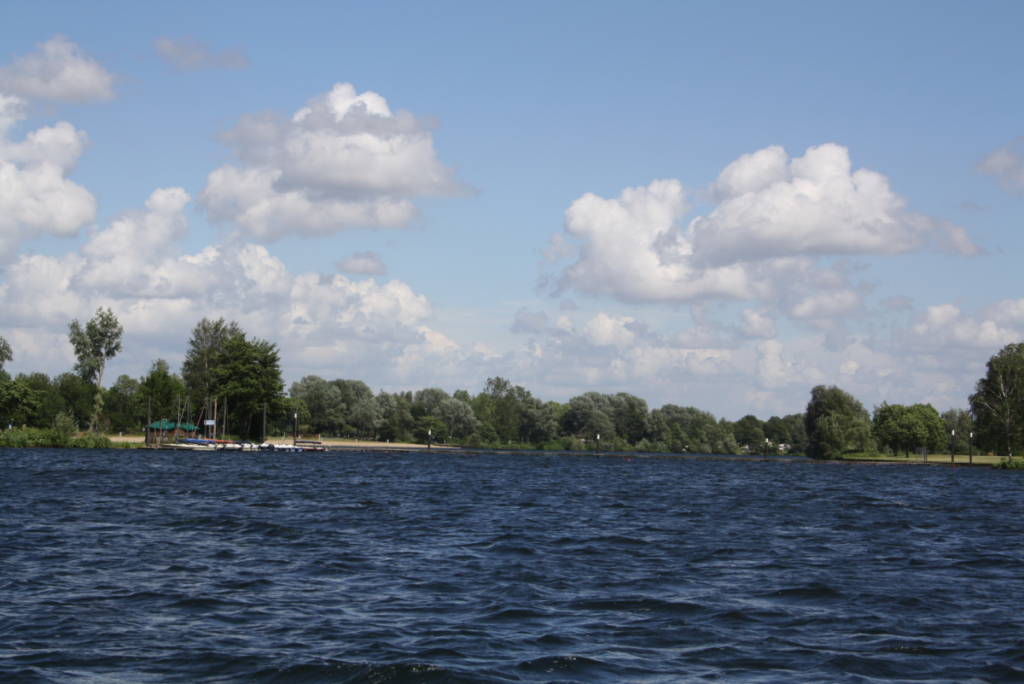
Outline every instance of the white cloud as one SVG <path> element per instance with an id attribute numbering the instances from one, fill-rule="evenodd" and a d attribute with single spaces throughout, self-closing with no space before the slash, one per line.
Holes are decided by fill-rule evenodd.
<path id="1" fill-rule="evenodd" d="M 636 320 L 631 317 L 619 315 L 613 317 L 601 312 L 584 326 L 583 334 L 592 344 L 600 346 L 607 345 L 613 345 L 621 349 L 632 344 L 636 338 L 635 332 L 631 328 L 631 324 Z"/>
<path id="2" fill-rule="evenodd" d="M 785 360 L 783 344 L 776 340 L 767 340 L 757 345 L 758 359 L 755 374 L 755 378 L 759 386 L 766 389 L 776 389 L 792 385 L 798 385 L 808 388 L 822 381 L 825 377 L 814 364 L 803 360 Z"/>
<path id="3" fill-rule="evenodd" d="M 340 271 L 361 275 L 382 275 L 386 273 L 386 268 L 379 253 L 371 251 L 365 252 L 355 252 L 353 256 L 346 259 L 339 263 L 338 267 Z"/>
<path id="4" fill-rule="evenodd" d="M 859 294 L 849 291 L 834 291 L 808 295 L 803 297 L 792 306 L 789 313 L 793 318 L 802 319 L 831 319 L 844 316 L 859 311 L 863 308 L 862 298 Z"/>
<path id="5" fill-rule="evenodd" d="M 831 143 L 808 149 L 803 157 L 788 160 L 783 148 L 775 146 L 741 158 L 729 165 L 711 187 L 721 203 L 707 216 L 695 219 L 689 228 L 693 238 L 693 250 L 698 259 L 713 264 L 728 264 L 744 261 L 760 261 L 772 257 L 802 255 L 886 255 L 907 253 L 927 247 L 932 239 L 960 254 L 969 255 L 979 252 L 960 227 L 906 211 L 906 200 L 891 191 L 887 177 L 868 169 L 853 170 L 847 148 Z"/>
<path id="6" fill-rule="evenodd" d="M 684 231 L 680 224 L 690 209 L 686 191 L 678 180 L 656 180 L 646 187 L 626 188 L 617 199 L 605 199 L 589 193 L 574 201 L 565 214 L 564 233 L 553 236 L 544 258 L 551 264 L 570 257 L 576 260 L 563 267 L 557 277 L 542 276 L 541 283 L 554 282 L 556 294 L 574 289 L 584 294 L 609 296 L 631 303 L 689 303 L 712 299 L 775 301 L 784 298 L 799 316 L 847 314 L 859 310 L 859 297 L 841 264 L 822 269 L 817 263 L 822 256 L 897 254 L 934 247 L 970 256 L 979 251 L 960 226 L 906 211 L 906 200 L 890 191 L 888 180 L 878 172 L 862 169 L 852 172 L 847 148 L 831 144 L 810 148 L 803 157 L 790 160 L 780 147 L 771 147 L 743 157 L 728 166 L 710 186 L 709 196 L 719 203 L 707 216 L 696 217 Z"/>
<path id="7" fill-rule="evenodd" d="M 918 351 L 925 351 L 944 354 L 956 350 L 989 350 L 993 353 L 1006 344 L 1024 339 L 1024 299 L 999 301 L 984 308 L 973 316 L 965 315 L 960 308 L 952 304 L 929 305 L 924 312 L 914 317 L 911 323 L 905 330 L 899 328 L 894 334 L 894 342 Z"/>
<path id="8" fill-rule="evenodd" d="M 757 338 L 768 339 L 773 338 L 777 335 L 777 331 L 774 321 L 769 317 L 760 312 L 750 309 L 744 309 L 741 313 L 742 322 L 740 330 L 743 335 L 750 338 Z"/>
<path id="9" fill-rule="evenodd" d="M 1024 145 L 1024 140 L 1018 140 L 1007 147 L 996 149 L 979 162 L 975 168 L 979 173 L 994 176 L 1006 191 L 1015 194 L 1024 193 L 1024 156 L 1020 151 Z"/>
<path id="10" fill-rule="evenodd" d="M 59 35 L 46 42 L 37 44 L 37 51 L 15 59 L 12 64 L 0 66 L 0 92 L 30 99 L 42 99 L 83 103 L 92 100 L 108 100 L 113 98 L 113 76 L 92 58 L 87 56 L 77 45 Z"/>
<path id="11" fill-rule="evenodd" d="M 241 166 L 225 165 L 211 173 L 198 200 L 214 221 L 233 223 L 246 235 L 267 242 L 291 233 L 306 236 L 329 235 L 349 227 L 406 227 L 419 213 L 412 200 L 417 197 L 458 195 L 466 191 L 436 157 L 431 131 L 408 111 L 391 112 L 384 98 L 373 92 L 358 94 L 350 83 L 339 83 L 329 92 L 312 99 L 289 120 L 272 113 L 243 116 L 236 127 L 221 134 L 221 141 L 231 147 Z"/>
<path id="12" fill-rule="evenodd" d="M 156 50 L 165 63 L 181 71 L 188 71 L 215 68 L 223 68 L 240 69 L 249 65 L 249 60 L 241 49 L 237 47 L 218 53 L 214 52 L 207 43 L 195 40 L 190 36 L 174 39 L 164 36 L 157 39 L 154 44 Z"/>
<path id="13" fill-rule="evenodd" d="M 80 227 L 96 219 L 97 205 L 94 197 L 84 188 L 68 179 L 89 140 L 85 133 L 62 121 L 51 127 L 44 127 L 28 133 L 22 142 L 14 142 L 9 137 L 10 128 L 24 117 L 24 102 L 19 98 L 0 94 L 0 264 L 11 260 L 17 252 L 21 241 L 34 239 L 43 233 L 66 238 L 76 235 Z"/>
<path id="14" fill-rule="evenodd" d="M 9 339 L 59 339 L 70 318 L 88 318 L 99 306 L 111 306 L 138 349 L 146 339 L 154 346 L 180 354 L 192 326 L 203 316 L 235 318 L 248 333 L 277 342 L 296 366 L 318 369 L 334 366 L 357 372 L 359 363 L 372 363 L 399 372 L 404 358 L 451 354 L 451 343 L 425 325 L 434 310 L 427 299 L 396 279 L 379 285 L 373 278 L 355 282 L 341 275 L 293 274 L 263 246 L 234 242 L 210 245 L 197 254 L 179 254 L 176 245 L 186 237 L 188 228 L 184 213 L 189 197 L 180 187 L 156 190 L 147 201 L 145 211 L 127 211 L 103 229 L 94 231 L 82 249 L 61 256 L 23 255 L 7 269 L 5 282 L 0 287 L 0 310 L 4 311 L 5 336 Z M 20 348 L 18 357 L 39 358 L 47 350 Z"/>

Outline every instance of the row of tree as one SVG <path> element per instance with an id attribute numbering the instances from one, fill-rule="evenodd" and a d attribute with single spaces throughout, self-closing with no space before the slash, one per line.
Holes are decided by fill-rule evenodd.
<path id="1" fill-rule="evenodd" d="M 970 410 L 951 409 L 941 414 L 930 404 L 901 405 L 884 403 L 869 414 L 860 402 L 839 387 L 814 387 L 805 415 L 805 427 L 808 438 L 807 454 L 817 458 L 836 458 L 847 452 L 882 449 L 907 455 L 919 448 L 932 453 L 965 453 L 973 449 L 1009 456 L 1020 454 L 1024 446 L 1024 343 L 1013 343 L 1004 347 L 987 362 L 985 376 L 979 379 L 969 399 Z"/>
<path id="2" fill-rule="evenodd" d="M 0 416 L 17 425 L 48 427 L 62 412 L 73 416 L 84 426 L 122 431 L 138 430 L 147 418 L 197 421 L 213 419 L 230 433 L 253 439 L 262 433 L 264 409 L 271 434 L 284 434 L 297 418 L 303 432 L 405 441 L 455 442 L 475 446 L 517 445 L 564 449 L 627 449 L 658 452 L 737 453 L 804 453 L 816 458 L 836 458 L 847 452 L 880 450 L 908 454 L 921 446 L 935 453 L 972 446 L 1007 453 L 1019 452 L 1024 436 L 1024 344 L 1009 345 L 990 359 L 986 376 L 978 381 L 969 411 L 952 409 L 940 415 L 929 403 L 906 406 L 884 403 L 870 414 L 856 398 L 838 387 L 814 387 L 805 413 L 761 420 L 750 414 L 733 423 L 696 408 L 670 404 L 651 410 L 644 399 L 631 394 L 587 392 L 565 402 L 543 401 L 502 377 L 489 378 L 480 393 L 427 388 L 414 392 L 376 393 L 361 380 L 304 377 L 285 392 L 276 345 L 262 339 L 249 339 L 236 322 L 201 320 L 192 331 L 179 375 L 159 358 L 139 380 L 121 374 L 107 390 L 102 385 L 106 363 L 121 351 L 122 329 L 110 309 L 101 310 L 84 326 L 72 320 L 68 336 L 78 358 L 73 371 L 51 378 L 41 373 L 21 374 L 12 379 L 2 369 L 12 358 L 10 346 L 0 337 Z"/>

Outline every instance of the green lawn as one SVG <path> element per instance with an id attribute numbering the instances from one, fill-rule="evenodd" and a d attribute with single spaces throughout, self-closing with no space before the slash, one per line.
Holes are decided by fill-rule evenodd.
<path id="1" fill-rule="evenodd" d="M 864 453 L 844 454 L 843 460 L 872 461 L 902 463 L 919 463 L 917 455 L 912 455 L 909 459 L 904 456 L 898 456 Z M 1005 456 L 992 456 L 975 452 L 973 456 L 973 463 L 990 465 L 1005 460 Z M 951 456 L 947 454 L 930 454 L 926 457 L 928 463 L 951 464 Z M 955 464 L 969 464 L 969 454 L 956 453 Z"/>

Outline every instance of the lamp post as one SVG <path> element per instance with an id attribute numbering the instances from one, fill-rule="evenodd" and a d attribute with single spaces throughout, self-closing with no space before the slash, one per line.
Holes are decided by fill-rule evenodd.
<path id="1" fill-rule="evenodd" d="M 955 463 L 955 430 L 951 430 L 951 464 Z"/>
<path id="2" fill-rule="evenodd" d="M 432 430 L 428 428 L 428 452 L 431 448 L 431 444 Z"/>
<path id="3" fill-rule="evenodd" d="M 600 455 L 600 435 L 599 432 L 596 436 L 596 453 Z"/>
<path id="4" fill-rule="evenodd" d="M 970 433 L 969 446 L 970 451 L 969 458 L 969 464 L 973 464 L 973 432 Z"/>
<path id="5" fill-rule="evenodd" d="M 768 458 L 768 454 L 769 440 L 767 437 L 765 440 L 765 444 L 764 457 L 766 461 Z"/>

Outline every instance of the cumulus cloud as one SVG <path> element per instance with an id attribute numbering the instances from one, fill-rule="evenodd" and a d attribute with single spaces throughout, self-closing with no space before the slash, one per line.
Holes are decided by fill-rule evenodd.
<path id="1" fill-rule="evenodd" d="M 386 273 L 386 268 L 379 253 L 372 251 L 354 253 L 352 257 L 347 258 L 338 264 L 338 269 L 344 272 L 361 275 L 382 275 Z"/>
<path id="2" fill-rule="evenodd" d="M 636 338 L 636 333 L 631 329 L 635 319 L 628 316 L 619 315 L 613 317 L 601 312 L 584 326 L 583 334 L 592 344 L 600 346 L 612 345 L 621 349 L 632 344 Z"/>
<path id="3" fill-rule="evenodd" d="M 1024 338 L 1024 299 L 1010 299 L 997 302 L 981 309 L 973 316 L 966 314 L 954 304 L 943 304 L 928 306 L 925 311 L 915 316 L 905 329 L 897 328 L 893 336 L 893 343 L 903 345 L 916 351 L 947 352 L 951 350 L 975 350 L 982 349 L 994 351 L 1012 342 L 1017 342 Z"/>
<path id="4" fill-rule="evenodd" d="M 860 309 L 860 296 L 841 264 L 820 268 L 821 256 L 888 255 L 935 248 L 969 256 L 979 252 L 962 227 L 906 210 L 906 200 L 892 191 L 885 176 L 863 168 L 853 172 L 847 149 L 832 143 L 810 148 L 803 157 L 790 159 L 782 148 L 773 146 L 742 157 L 725 168 L 707 193 L 718 205 L 707 215 L 694 218 L 684 230 L 681 222 L 691 209 L 686 190 L 678 180 L 656 180 L 646 187 L 626 188 L 618 198 L 608 199 L 589 193 L 574 201 L 565 214 L 564 233 L 554 235 L 544 255 L 547 263 L 573 259 L 556 277 L 542 276 L 542 282 L 553 282 L 556 295 L 571 289 L 590 295 L 606 295 L 629 303 L 689 303 L 712 299 L 786 299 L 792 314 L 802 318 L 847 314 Z"/>
<path id="5" fill-rule="evenodd" d="M 220 140 L 231 148 L 240 165 L 225 165 L 210 174 L 198 201 L 214 221 L 232 223 L 245 234 L 257 240 L 271 241 L 292 233 L 304 236 L 330 235 L 349 227 L 406 228 L 419 213 L 413 201 L 416 197 L 457 195 L 467 191 L 437 158 L 430 129 L 408 111 L 392 112 L 383 96 L 368 91 L 358 95 L 350 83 L 339 83 L 328 93 L 316 97 L 289 119 L 270 113 L 243 116 L 235 128 L 222 132 Z"/>
<path id="6" fill-rule="evenodd" d="M 164 62 L 176 69 L 182 71 L 189 71 L 216 68 L 240 69 L 249 65 L 249 60 L 240 47 L 235 47 L 219 53 L 214 52 L 207 43 L 195 40 L 191 35 L 175 39 L 164 36 L 157 39 L 154 44 L 155 49 Z"/>
<path id="7" fill-rule="evenodd" d="M 1006 191 L 1015 194 L 1024 194 L 1024 153 L 1024 137 L 1007 146 L 993 151 L 978 163 L 975 168 L 979 173 L 994 176 Z"/>
<path id="8" fill-rule="evenodd" d="M 905 253 L 925 248 L 931 240 L 959 254 L 970 255 L 979 252 L 961 227 L 907 211 L 905 199 L 891 191 L 887 177 L 866 168 L 853 171 L 847 148 L 831 143 L 808 149 L 804 156 L 790 160 L 782 148 L 774 146 L 740 158 L 724 169 L 711 189 L 720 202 L 709 215 L 695 219 L 690 227 L 695 255 L 711 264 L 726 264 L 741 261 L 760 261 L 770 257 L 798 255 L 888 255 Z"/>
<path id="9" fill-rule="evenodd" d="M 44 43 L 38 43 L 36 52 L 16 58 L 12 64 L 0 66 L 0 92 L 29 99 L 41 99 L 82 103 L 94 100 L 108 100 L 113 98 L 113 75 L 66 38 L 59 35 Z"/>
<path id="10" fill-rule="evenodd" d="M 65 121 L 30 132 L 20 142 L 11 140 L 9 134 L 14 124 L 24 119 L 25 102 L 17 97 L 0 94 L 0 263 L 11 261 L 22 242 L 46 234 L 62 237 L 74 237 L 82 226 L 95 220 L 98 205 L 91 193 L 68 178 L 88 142 L 86 134 Z"/>
<path id="11" fill-rule="evenodd" d="M 289 355 L 289 362 L 300 367 L 324 368 L 374 362 L 398 374 L 402 357 L 460 354 L 427 326 L 434 309 L 426 298 L 398 280 L 378 284 L 373 278 L 355 282 L 339 274 L 293 273 L 263 246 L 232 242 L 211 245 L 196 254 L 181 253 L 177 245 L 188 235 L 184 210 L 191 197 L 179 187 L 153 191 L 142 211 L 126 211 L 103 229 L 94 231 L 80 250 L 60 256 L 22 255 L 10 266 L 0 290 L 0 310 L 4 311 L 5 336 L 11 339 L 60 337 L 70 319 L 88 317 L 98 306 L 110 306 L 135 340 L 147 339 L 159 346 L 171 339 L 181 346 L 195 322 L 205 316 L 235 318 L 248 333 L 277 342 Z M 42 350 L 20 349 L 18 354 L 30 358 L 43 354 Z"/>

